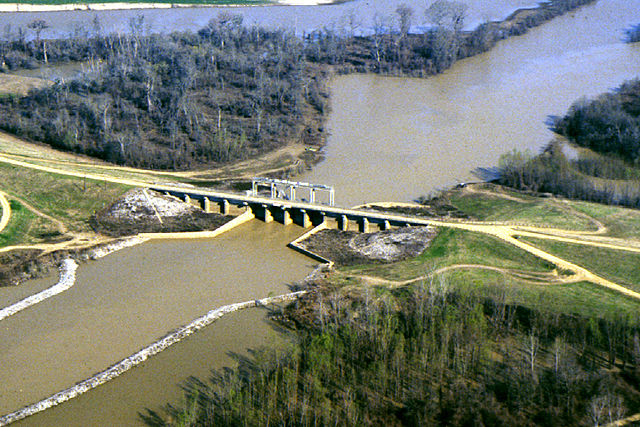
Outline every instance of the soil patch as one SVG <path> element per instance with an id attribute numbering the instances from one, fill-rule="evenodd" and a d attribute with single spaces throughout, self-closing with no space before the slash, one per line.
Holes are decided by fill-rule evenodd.
<path id="1" fill-rule="evenodd" d="M 430 227 L 409 227 L 398 229 L 365 234 L 349 231 L 345 232 L 331 229 L 323 230 L 311 236 L 307 239 L 299 243 L 303 248 L 333 261 L 338 265 L 351 265 L 369 262 L 376 262 L 383 263 L 396 261 L 417 256 L 427 248 L 436 234 L 435 230 Z"/>
<path id="2" fill-rule="evenodd" d="M 146 232 L 187 232 L 209 230 L 215 229 L 233 219 L 233 217 L 212 213 L 206 213 L 198 207 L 184 202 L 174 197 L 149 190 L 141 189 L 135 189 L 128 192 L 122 197 L 105 209 L 93 215 L 90 221 L 93 228 L 97 232 L 116 237 L 131 235 Z"/>

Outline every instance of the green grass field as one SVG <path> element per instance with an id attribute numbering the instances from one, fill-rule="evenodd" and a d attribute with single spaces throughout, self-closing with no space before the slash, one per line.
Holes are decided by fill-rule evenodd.
<path id="1" fill-rule="evenodd" d="M 59 233 L 51 222 L 34 214 L 21 204 L 14 200 L 10 201 L 12 213 L 10 220 L 6 228 L 0 234 L 0 247 L 43 242 L 52 238 L 59 237 Z"/>
<path id="2" fill-rule="evenodd" d="M 501 241 L 496 238 L 478 233 L 455 229 L 443 228 L 428 249 L 418 257 L 390 264 L 370 264 L 347 267 L 343 269 L 346 273 L 366 275 L 392 280 L 401 281 L 423 276 L 436 269 L 456 264 L 479 264 L 496 267 L 529 271 L 546 272 L 553 270 L 553 265 L 511 245 Z"/>
<path id="3" fill-rule="evenodd" d="M 9 194 L 22 199 L 44 213 L 62 221 L 70 231 L 80 232 L 91 230 L 87 220 L 95 211 L 101 209 L 127 191 L 129 187 L 122 185 L 105 183 L 68 177 L 0 164 L 0 188 Z M 35 236 L 24 232 L 31 227 L 40 227 L 32 222 L 41 219 L 17 203 L 17 212 L 13 212 L 8 226 L 1 235 L 6 239 L 1 244 L 5 245 L 28 242 Z"/>
<path id="4" fill-rule="evenodd" d="M 640 291 L 640 254 L 631 252 L 608 249 L 590 246 L 527 237 L 522 239 L 540 248 L 560 257 L 583 267 L 594 273 L 635 291 Z"/>
<path id="5" fill-rule="evenodd" d="M 506 301 L 540 310 L 561 313 L 600 317 L 612 319 L 622 316 L 638 321 L 638 312 L 640 312 L 640 302 L 621 294 L 587 282 L 553 285 L 536 285 L 519 282 L 513 279 L 507 279 L 498 272 L 483 270 L 455 270 L 443 274 L 447 282 L 453 287 L 483 296 L 504 296 Z"/>
<path id="6" fill-rule="evenodd" d="M 541 198 L 529 196 L 500 188 L 500 192 L 495 195 L 490 195 L 486 193 L 477 193 L 455 190 L 449 193 L 448 199 L 452 205 L 471 217 L 484 221 L 497 221 L 559 228 L 584 231 L 595 230 L 593 223 L 586 218 L 568 213 L 561 204 L 549 198 Z M 487 189 L 496 190 L 495 186 L 487 186 Z M 500 197 L 501 193 L 509 198 Z"/>
<path id="7" fill-rule="evenodd" d="M 573 208 L 594 218 L 602 222 L 608 229 L 607 235 L 614 237 L 627 238 L 635 238 L 640 239 L 640 210 L 608 205 L 579 201 L 570 201 Z"/>

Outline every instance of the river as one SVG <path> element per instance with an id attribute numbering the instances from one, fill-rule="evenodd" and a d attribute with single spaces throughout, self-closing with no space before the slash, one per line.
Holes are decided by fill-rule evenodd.
<path id="1" fill-rule="evenodd" d="M 555 20 L 524 35 L 504 41 L 488 53 L 461 61 L 444 74 L 426 79 L 404 79 L 357 75 L 338 77 L 333 82 L 326 159 L 300 179 L 335 185 L 338 204 L 347 205 L 376 200 L 406 201 L 450 184 L 471 179 L 473 168 L 496 165 L 500 154 L 513 148 L 537 151 L 553 137 L 546 124 L 549 115 L 562 115 L 574 100 L 603 92 L 640 73 L 640 46 L 622 43 L 622 30 L 640 21 L 638 1 L 602 0 Z M 79 267 L 76 287 L 0 322 L 1 412 L 16 409 L 84 378 L 131 353 L 174 328 L 217 306 L 287 291 L 285 284 L 303 277 L 314 263 L 284 247 L 301 233 L 301 229 L 254 221 L 213 240 L 148 242 Z M 22 425 L 135 425 L 137 411 L 180 399 L 177 385 L 189 375 L 205 376 L 209 368 L 230 364 L 229 351 L 242 352 L 253 345 L 276 341 L 260 310 L 247 310 L 224 318 L 113 381 L 67 403 L 23 421 Z M 16 288 L 0 288 L 0 302 L 17 300 Z M 47 281 L 27 285 L 38 291 Z M 303 10 L 297 25 L 311 12 Z M 356 1 L 339 7 L 364 5 Z M 180 13 L 204 13 L 199 9 Z"/>
<path id="2" fill-rule="evenodd" d="M 75 31 L 92 31 L 93 21 L 97 16 L 103 32 L 126 32 L 130 30 L 129 20 L 143 15 L 146 29 L 150 32 L 197 31 L 222 12 L 228 12 L 242 15 L 246 25 L 258 25 L 293 30 L 298 34 L 328 27 L 354 30 L 359 33 L 369 32 L 375 18 L 380 18 L 389 23 L 394 19 L 395 11 L 400 4 L 408 4 L 414 9 L 413 30 L 417 31 L 427 25 L 425 11 L 427 2 L 423 0 L 355 0 L 339 4 L 320 6 L 219 7 L 210 7 L 167 9 L 49 12 L 0 13 L 0 31 L 9 23 L 14 30 L 21 27 L 26 30 L 29 23 L 37 19 L 45 20 L 50 27 L 41 34 L 46 38 L 65 37 Z M 483 21 L 503 19 L 518 8 L 537 6 L 537 1 L 527 0 L 463 0 L 469 7 L 466 20 L 466 28 L 473 28 Z M 355 25 L 348 23 L 350 16 L 356 17 L 352 21 Z"/>
<path id="3" fill-rule="evenodd" d="M 126 357 L 172 330 L 219 306 L 288 292 L 287 285 L 300 280 L 311 271 L 315 262 L 287 248 L 286 244 L 303 233 L 300 227 L 251 221 L 215 239 L 152 241 L 114 253 L 98 261 L 87 263 L 78 270 L 76 284 L 69 290 L 3 320 L 0 329 L 0 384 L 0 412 L 4 414 L 41 399 L 84 379 Z M 110 386 L 79 400 L 83 409 L 95 401 L 93 408 L 82 415 L 75 410 L 72 418 L 62 423 L 50 421 L 59 411 L 47 411 L 43 416 L 43 425 L 68 425 L 71 421 L 87 426 L 92 418 L 96 425 L 129 425 L 136 420 L 136 412 L 146 406 L 156 407 L 168 400 L 174 400 L 181 395 L 176 384 L 193 374 L 203 374 L 213 367 L 220 367 L 229 363 L 228 351 L 241 352 L 265 341 L 274 335 L 265 324 L 261 310 L 249 310 L 245 313 L 237 313 L 203 333 L 196 334 L 183 344 L 165 351 L 167 356 L 152 358 L 153 362 L 126 374 L 127 379 L 118 382 L 123 388 Z M 1 301 L 12 301 L 16 288 L 0 288 Z M 113 411 L 107 419 L 94 414 L 95 409 L 104 405 L 109 406 L 96 412 Z M 135 399 L 125 396 L 135 389 Z M 34 286 L 41 289 L 42 280 Z M 34 418 L 24 421 L 29 426 Z"/>
<path id="4" fill-rule="evenodd" d="M 325 160 L 297 179 L 336 186 L 336 204 L 350 205 L 376 201 L 407 201 L 457 183 L 478 179 L 470 172 L 479 167 L 496 166 L 500 155 L 513 149 L 537 152 L 554 137 L 546 122 L 550 115 L 563 115 L 574 101 L 584 96 L 593 96 L 619 86 L 624 80 L 640 75 L 640 44 L 627 44 L 622 41 L 624 29 L 640 21 L 640 2 L 623 0 L 600 0 L 595 4 L 558 18 L 521 36 L 504 41 L 487 53 L 460 61 L 443 74 L 424 79 L 392 78 L 369 75 L 349 75 L 335 78 L 332 85 L 331 108 L 327 126 L 330 135 L 325 150 Z"/>

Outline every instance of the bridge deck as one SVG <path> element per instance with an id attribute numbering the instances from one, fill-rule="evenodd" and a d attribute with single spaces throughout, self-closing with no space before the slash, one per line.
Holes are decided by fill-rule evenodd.
<path id="1" fill-rule="evenodd" d="M 351 220 L 355 220 L 365 218 L 373 223 L 382 223 L 387 221 L 392 225 L 438 225 L 432 220 L 422 219 L 414 217 L 362 210 L 358 209 L 352 209 L 326 205 L 251 196 L 193 188 L 189 188 L 161 185 L 151 187 L 152 190 L 163 192 L 167 192 L 175 196 L 189 195 L 189 197 L 197 200 L 201 200 L 206 197 L 211 201 L 221 201 L 225 200 L 234 205 L 247 205 L 258 206 L 262 205 L 289 210 L 303 210 L 307 212 L 314 212 L 321 213 L 328 217 L 337 218 L 344 216 Z"/>

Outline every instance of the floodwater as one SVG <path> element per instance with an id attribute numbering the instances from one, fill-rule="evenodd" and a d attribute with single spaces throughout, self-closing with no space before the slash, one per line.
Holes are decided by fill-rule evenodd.
<path id="1" fill-rule="evenodd" d="M 108 426 L 145 426 L 137 414 L 149 409 L 160 412 L 166 403 L 178 404 L 184 397 L 179 385 L 191 375 L 205 381 L 210 377 L 210 371 L 236 365 L 238 356 L 249 356 L 248 349 L 255 349 L 264 346 L 274 347 L 282 344 L 286 339 L 276 331 L 266 320 L 266 310 L 253 308 L 226 315 L 211 325 L 156 355 L 117 378 L 65 403 L 18 422 L 15 426 L 36 427 L 63 426 L 67 427 Z"/>
<path id="2" fill-rule="evenodd" d="M 386 23 L 396 24 L 395 11 L 400 4 L 406 4 L 414 9 L 413 30 L 418 31 L 428 25 L 425 13 L 426 5 L 433 1 L 415 0 L 356 0 L 335 5 L 313 6 L 224 7 L 95 11 L 43 12 L 0 13 L 0 31 L 9 23 L 14 30 L 21 27 L 29 32 L 26 25 L 37 19 L 45 20 L 50 27 L 41 34 L 44 38 L 65 37 L 76 32 L 93 31 L 93 20 L 97 17 L 103 32 L 130 32 L 129 22 L 133 18 L 143 16 L 146 29 L 151 32 L 197 31 L 222 12 L 242 15 L 246 24 L 293 30 L 298 34 L 328 27 L 360 33 L 369 33 L 375 19 Z M 503 19 L 518 8 L 537 7 L 537 1 L 527 0 L 462 0 L 469 6 L 466 21 L 466 28 L 473 28 L 483 21 Z"/>
<path id="3" fill-rule="evenodd" d="M 312 269 L 314 262 L 287 248 L 286 244 L 303 233 L 300 227 L 252 221 L 214 239 L 153 241 L 117 252 L 102 259 L 82 265 L 78 270 L 76 283 L 74 287 L 4 320 L 0 323 L 0 413 L 7 413 L 46 397 L 92 375 L 155 341 L 166 333 L 222 305 L 261 298 L 288 292 L 287 285 L 302 279 Z M 167 362 L 164 378 L 147 377 L 144 381 L 154 384 L 148 395 L 140 394 L 127 415 L 134 417 L 142 401 L 148 405 L 159 404 L 155 388 L 168 381 L 175 385 L 194 372 L 193 366 L 201 362 L 208 368 L 228 362 L 227 351 L 241 351 L 264 340 L 269 334 L 259 315 L 253 314 L 235 316 L 221 331 L 195 335 L 189 345 L 179 352 L 182 362 Z M 11 294 L 11 288 L 1 288 L 0 293 Z M 95 425 L 116 424 L 102 420 Z M 179 393 L 178 387 L 173 387 L 173 397 Z M 207 329 L 218 329 L 217 323 Z M 87 425 L 79 415 L 78 422 Z M 163 400 L 169 395 L 160 393 Z"/>
<path id="4" fill-rule="evenodd" d="M 601 0 L 575 12 L 556 19 L 521 36 L 504 41 L 487 53 L 458 62 L 445 73 L 425 79 L 390 78 L 371 75 L 352 75 L 337 77 L 332 83 L 331 111 L 328 121 L 329 138 L 325 150 L 326 160 L 296 179 L 336 186 L 336 204 L 349 205 L 377 201 L 408 201 L 458 183 L 478 179 L 471 173 L 475 168 L 497 166 L 500 155 L 513 149 L 537 152 L 554 137 L 547 124 L 549 115 L 563 115 L 573 102 L 584 96 L 593 96 L 619 86 L 623 81 L 640 75 L 640 44 L 627 44 L 622 41 L 624 29 L 640 21 L 640 2 L 624 0 Z"/>

